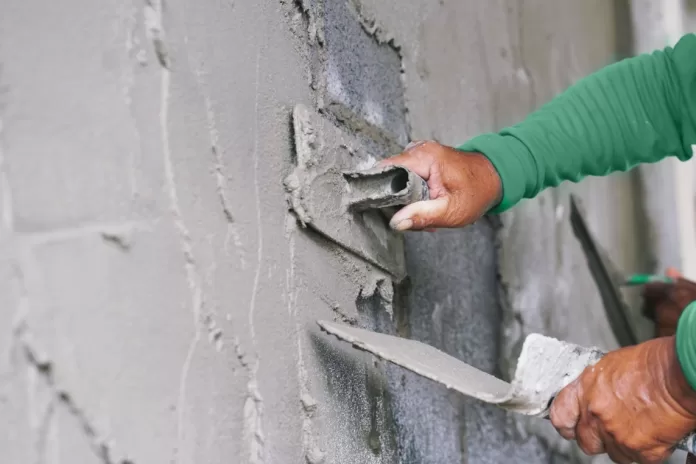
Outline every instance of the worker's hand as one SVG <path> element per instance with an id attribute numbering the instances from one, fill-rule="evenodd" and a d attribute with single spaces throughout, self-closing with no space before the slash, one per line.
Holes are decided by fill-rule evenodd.
<path id="1" fill-rule="evenodd" d="M 414 203 L 403 208 L 394 215 L 390 223 L 391 227 L 400 231 L 460 227 L 473 223 L 499 202 L 501 197 L 501 182 L 496 170 L 486 157 L 477 153 L 465 153 L 432 141 L 411 143 L 403 153 L 383 161 L 378 165 L 400 165 L 409 169 L 427 181 L 431 200 Z"/>
<path id="2" fill-rule="evenodd" d="M 657 337 L 671 336 L 675 334 L 678 321 L 683 311 L 691 302 L 696 301 L 696 283 L 683 278 L 676 270 L 669 269 L 666 274 L 670 278 L 674 279 L 674 283 L 653 283 L 646 285 L 643 292 L 644 302 L 644 314 L 655 322 Z"/>
<path id="3" fill-rule="evenodd" d="M 696 392 L 690 387 L 681 370 L 676 354 L 674 337 L 665 337 L 609 353 L 594 366 L 587 368 L 581 376 L 563 390 L 554 401 L 551 408 L 551 422 L 565 439 L 575 439 L 582 450 L 589 455 L 608 453 L 611 459 L 620 464 L 639 463 L 660 464 L 671 454 L 677 442 L 696 429 Z"/>

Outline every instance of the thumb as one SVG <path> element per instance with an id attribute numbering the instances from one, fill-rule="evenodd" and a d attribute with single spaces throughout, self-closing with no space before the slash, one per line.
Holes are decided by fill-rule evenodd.
<path id="1" fill-rule="evenodd" d="M 390 222 L 390 227 L 395 230 L 399 231 L 414 230 L 421 230 L 427 228 L 449 226 L 443 222 L 448 208 L 448 200 L 445 196 L 437 199 L 417 202 L 406 206 L 397 212 L 392 218 Z"/>
<path id="2" fill-rule="evenodd" d="M 675 279 L 681 278 L 682 274 L 676 269 L 672 267 L 670 267 L 666 269 L 665 275 L 670 278 Z"/>
<path id="3" fill-rule="evenodd" d="M 562 437 L 568 440 L 575 439 L 575 430 L 580 418 L 580 405 L 578 391 L 577 380 L 561 391 L 553 401 L 550 411 L 550 418 L 553 425 L 558 431 Z"/>

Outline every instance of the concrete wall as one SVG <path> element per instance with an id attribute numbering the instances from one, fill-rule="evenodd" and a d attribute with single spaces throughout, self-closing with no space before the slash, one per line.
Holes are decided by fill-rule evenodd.
<path id="1" fill-rule="evenodd" d="M 523 332 L 542 331 L 580 342 L 613 346 L 595 291 L 566 221 L 568 186 L 526 203 L 502 219 L 485 219 L 465 230 L 407 236 L 408 283 L 396 286 L 379 270 L 297 225 L 288 208 L 282 181 L 292 167 L 290 115 L 295 103 L 319 108 L 347 130 L 360 131 L 365 142 L 403 144 L 410 138 L 434 138 L 452 144 L 519 119 L 578 78 L 618 57 L 617 23 L 626 14 L 607 1 L 254 0 L 5 1 L 0 19 L 0 310 L 0 459 L 9 463 L 428 463 L 568 462 L 572 451 L 534 423 L 520 422 L 502 412 L 450 396 L 428 382 L 357 354 L 316 334 L 314 320 L 327 317 L 421 339 L 488 371 L 504 374 Z M 581 189 L 595 229 L 621 266 L 639 266 L 632 236 L 636 220 L 631 176 L 587 182 Z"/>

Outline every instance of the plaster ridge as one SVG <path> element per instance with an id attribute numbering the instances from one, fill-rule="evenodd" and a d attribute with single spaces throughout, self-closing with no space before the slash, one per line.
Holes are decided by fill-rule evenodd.
<path id="1" fill-rule="evenodd" d="M 124 101 L 133 122 L 133 129 L 137 142 L 137 150 L 130 150 L 129 155 L 130 160 L 129 178 L 131 190 L 131 197 L 134 198 L 138 196 L 137 169 L 137 161 L 142 155 L 142 137 L 138 126 L 135 112 L 133 106 L 133 92 L 135 85 L 135 76 L 133 58 L 137 58 L 142 49 L 134 55 L 133 50 L 139 47 L 140 44 L 136 34 L 137 26 L 136 15 L 139 9 L 135 6 L 135 2 L 132 2 L 129 13 L 124 20 L 126 32 L 125 43 L 125 50 L 129 65 L 125 67 L 124 71 L 121 77 L 123 82 L 122 90 Z"/>
<path id="2" fill-rule="evenodd" d="M 163 26 L 163 12 L 164 0 L 145 0 L 144 14 L 146 31 L 148 36 L 152 42 L 157 59 L 162 67 L 169 70 L 171 66 L 171 59 L 165 41 L 165 34 Z"/>
<path id="3" fill-rule="evenodd" d="M 177 415 L 177 443 L 174 450 L 177 464 L 182 462 L 182 455 L 180 451 L 185 438 L 185 413 L 186 395 L 187 391 L 186 387 L 193 357 L 201 337 L 200 330 L 196 329 L 195 334 L 189 344 L 186 357 L 182 366 L 178 388 L 179 392 L 176 409 Z"/>
<path id="4" fill-rule="evenodd" d="M 526 62 L 524 51 L 524 31 L 525 33 L 523 17 L 525 5 L 525 0 L 518 0 L 518 5 L 516 22 L 517 36 L 517 51 L 516 55 L 518 59 L 518 65 L 524 73 L 529 84 L 532 107 L 529 111 L 535 110 L 538 105 L 538 99 L 536 89 L 536 83 L 531 71 Z"/>
<path id="5" fill-rule="evenodd" d="M 386 31 L 386 29 L 378 23 L 377 19 L 368 15 L 360 0 L 347 0 L 348 5 L 355 14 L 362 28 L 370 35 L 376 39 L 378 43 L 387 45 L 395 51 L 403 62 L 403 57 L 401 52 L 402 48 L 397 42 L 394 36 Z"/>
<path id="6" fill-rule="evenodd" d="M 231 203 L 225 191 L 228 185 L 228 178 L 225 174 L 225 165 L 219 141 L 219 133 L 211 99 L 206 89 L 205 83 L 201 69 L 197 67 L 195 71 L 196 79 L 206 110 L 207 123 L 210 140 L 210 146 L 214 169 L 214 175 L 216 183 L 216 191 L 225 220 L 227 224 L 227 229 L 224 244 L 224 248 L 227 253 L 230 241 L 234 244 L 243 270 L 246 268 L 246 260 L 244 250 L 244 246 L 235 224 L 235 220 Z"/>
<path id="7" fill-rule="evenodd" d="M 410 112 L 406 95 L 407 86 L 405 61 L 403 51 L 404 49 L 394 35 L 387 32 L 385 28 L 379 24 L 376 18 L 368 15 L 364 8 L 362 7 L 361 0 L 349 0 L 355 10 L 358 20 L 365 31 L 376 39 L 379 43 L 387 45 L 394 50 L 399 59 L 401 67 L 401 79 L 403 90 L 403 95 L 407 136 L 410 140 L 411 130 L 411 126 L 409 114 Z"/>
<path id="8" fill-rule="evenodd" d="M 307 30 L 309 41 L 310 43 L 314 43 L 318 38 L 317 33 L 317 29 L 315 20 L 311 5 L 307 0 L 293 0 L 291 2 L 300 15 L 304 17 L 307 24 Z M 281 0 L 281 2 L 285 2 L 285 0 Z"/>
<path id="9" fill-rule="evenodd" d="M 227 178 L 223 171 L 224 169 L 224 163 L 219 143 L 219 133 L 213 108 L 211 99 L 206 90 L 204 81 L 201 69 L 197 67 L 195 71 L 196 79 L 206 110 L 207 129 L 209 134 L 211 151 L 213 158 L 216 186 L 216 190 L 226 221 L 231 224 L 235 222 L 231 205 L 226 195 L 225 190 L 227 186 Z"/>
<path id="10" fill-rule="evenodd" d="M 43 380 L 52 394 L 53 398 L 45 414 L 43 424 L 54 413 L 54 409 L 59 406 L 64 407 L 71 416 L 76 420 L 89 442 L 90 447 L 96 456 L 105 464 L 134 464 L 130 459 L 114 459 L 111 454 L 111 447 L 107 440 L 100 436 L 96 428 L 91 422 L 82 408 L 78 406 L 74 399 L 69 393 L 58 386 L 55 379 L 53 363 L 42 355 L 33 345 L 29 331 L 26 323 L 22 323 L 15 333 L 16 342 L 21 348 L 25 360 L 36 374 Z"/>
<path id="11" fill-rule="evenodd" d="M 313 418 L 317 408 L 317 402 L 311 395 L 309 379 L 303 353 L 302 339 L 304 332 L 302 322 L 297 311 L 297 302 L 299 291 L 296 281 L 295 264 L 295 233 L 297 229 L 297 222 L 289 212 L 286 217 L 286 234 L 289 243 L 290 265 L 286 277 L 286 290 L 288 301 L 288 312 L 295 320 L 295 331 L 297 343 L 297 370 L 300 395 L 299 399 L 302 425 L 302 442 L 305 459 L 308 464 L 322 464 L 325 460 L 326 453 L 317 446 L 314 434 Z"/>
<path id="12" fill-rule="evenodd" d="M 151 220 L 142 220 L 111 222 L 103 222 L 85 223 L 63 228 L 54 228 L 46 230 L 32 231 L 23 233 L 19 230 L 19 238 L 27 242 L 32 245 L 43 245 L 91 235 L 99 235 L 108 240 L 109 236 L 118 235 L 125 239 L 130 234 L 139 229 L 149 229 L 160 218 L 154 218 Z"/>
<path id="13" fill-rule="evenodd" d="M 287 308 L 289 316 L 297 316 L 297 301 L 299 289 L 295 290 L 296 286 L 295 278 L 296 276 L 296 269 L 295 254 L 296 250 L 295 237 L 295 233 L 297 226 L 297 222 L 294 216 L 289 211 L 286 215 L 286 238 L 288 239 L 289 249 L 289 268 L 286 272 L 286 288 Z"/>
<path id="14" fill-rule="evenodd" d="M 300 394 L 300 399 L 302 426 L 302 439 L 305 458 L 308 464 L 322 464 L 326 458 L 326 453 L 318 446 L 314 431 L 313 419 L 317 409 L 317 403 L 311 394 L 309 386 L 310 384 L 303 353 L 302 336 L 303 332 L 303 326 L 299 318 L 296 318 L 297 351 L 298 359 L 297 363 Z"/>
<path id="15" fill-rule="evenodd" d="M 259 289 L 261 272 L 263 264 L 263 230 L 260 191 L 258 173 L 259 169 L 258 134 L 260 67 L 260 63 L 263 46 L 260 46 L 257 51 L 255 73 L 255 91 L 253 141 L 252 157 L 253 161 L 253 181 L 256 211 L 257 261 L 249 307 L 248 318 L 251 340 L 254 351 L 254 359 L 248 367 L 249 379 L 247 386 L 247 396 L 244 407 L 244 435 L 249 445 L 249 464 L 263 464 L 265 443 L 262 420 L 263 414 L 263 399 L 258 387 L 257 376 L 260 363 L 260 357 L 258 352 L 255 323 L 256 300 Z"/>
<path id="16" fill-rule="evenodd" d="M 204 304 L 201 280 L 188 227 L 185 223 L 180 207 L 169 141 L 168 122 L 168 108 L 171 73 L 167 68 L 163 66 L 161 82 L 161 98 L 160 121 L 165 175 L 167 190 L 170 200 L 170 208 L 175 226 L 179 234 L 181 248 L 185 261 L 185 269 L 188 283 L 191 294 L 191 309 L 194 327 L 194 334 L 189 346 L 180 374 L 179 394 L 177 404 L 177 433 L 178 443 L 174 450 L 176 461 L 180 462 L 181 457 L 179 449 L 184 437 L 184 406 L 186 402 L 186 385 L 192 359 L 201 337 L 201 318 Z"/>
<path id="17" fill-rule="evenodd" d="M 56 402 L 54 397 L 51 397 L 43 412 L 38 428 L 35 446 L 36 450 L 36 464 L 41 464 L 44 460 L 46 452 L 46 443 L 51 430 L 51 425 L 55 416 L 56 406 Z"/>

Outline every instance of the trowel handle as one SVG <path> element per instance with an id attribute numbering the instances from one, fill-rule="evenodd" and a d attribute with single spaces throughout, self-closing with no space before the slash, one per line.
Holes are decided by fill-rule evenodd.
<path id="1" fill-rule="evenodd" d="M 686 437 L 679 442 L 676 447 L 677 449 L 696 455 L 696 430 Z M 555 395 L 549 402 L 549 407 L 542 417 L 545 419 L 550 421 L 550 417 L 548 414 L 548 410 L 555 399 Z"/>
<path id="2" fill-rule="evenodd" d="M 429 189 L 426 181 L 412 171 L 402 166 L 391 165 L 360 171 L 349 171 L 343 173 L 347 189 L 346 193 L 347 201 L 353 211 L 363 211 L 371 209 L 382 209 L 403 206 L 416 202 L 430 199 Z"/>
<path id="3" fill-rule="evenodd" d="M 685 451 L 692 454 L 696 454 L 696 432 L 693 432 L 678 443 L 677 448 L 678 449 Z"/>

